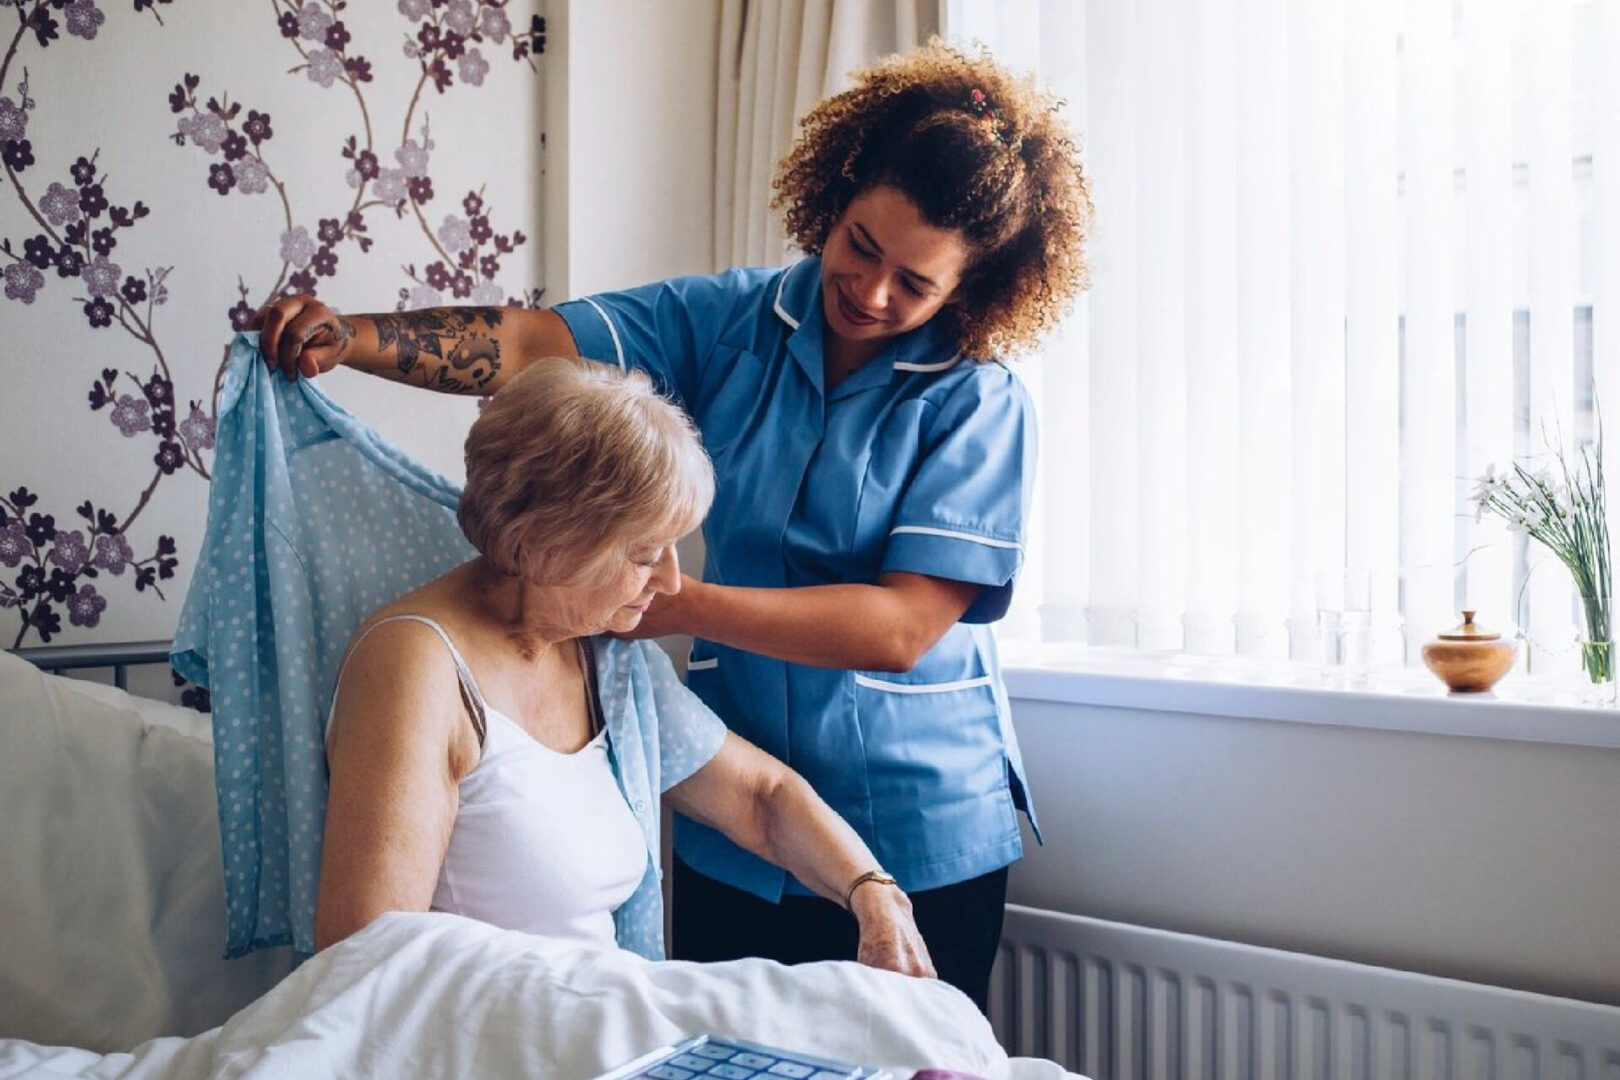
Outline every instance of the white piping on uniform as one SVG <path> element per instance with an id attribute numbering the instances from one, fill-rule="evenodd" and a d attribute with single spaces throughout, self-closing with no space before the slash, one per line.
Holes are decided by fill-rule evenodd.
<path id="1" fill-rule="evenodd" d="M 704 670 L 712 669 L 718 667 L 718 657 L 699 660 L 689 660 L 687 667 L 687 671 Z"/>
<path id="2" fill-rule="evenodd" d="M 906 533 L 937 536 L 965 540 L 992 547 L 1017 550 L 1021 548 L 1021 544 L 1014 541 L 1005 541 L 979 536 L 966 532 L 921 526 L 899 526 L 891 530 L 891 536 Z"/>
<path id="3" fill-rule="evenodd" d="M 621 369 L 626 369 L 626 363 L 620 339 L 615 326 L 604 309 L 594 300 L 594 299 L 587 297 L 581 298 L 597 312 L 607 326 L 615 350 L 617 362 Z"/>
<path id="4" fill-rule="evenodd" d="M 855 672 L 854 680 L 857 685 L 884 692 L 903 694 L 940 693 L 969 689 L 991 685 L 992 677 L 988 675 L 966 680 L 944 683 L 918 684 L 906 684 L 877 679 Z"/>
<path id="5" fill-rule="evenodd" d="M 786 281 L 793 268 L 790 267 L 781 275 L 773 307 L 777 315 L 793 329 L 798 330 L 801 321 L 789 315 L 782 305 L 782 296 Z"/>
<path id="6" fill-rule="evenodd" d="M 923 363 L 896 361 L 892 368 L 897 371 L 926 372 L 934 372 L 946 370 L 956 365 L 961 359 L 961 354 L 959 353 L 945 361 L 934 363 Z"/>

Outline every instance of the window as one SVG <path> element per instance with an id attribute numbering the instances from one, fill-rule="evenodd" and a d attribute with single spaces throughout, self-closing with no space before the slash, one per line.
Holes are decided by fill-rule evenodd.
<path id="1" fill-rule="evenodd" d="M 1008 635 L 1129 647 L 1314 658 L 1320 583 L 1348 569 L 1370 579 L 1374 659 L 1400 662 L 1468 606 L 1485 622 L 1556 652 L 1575 637 L 1575 608 L 1566 572 L 1491 518 L 1476 523 L 1467 493 L 1487 465 L 1594 438 L 1596 400 L 1620 414 L 1620 156 L 1620 5 L 1602 0 L 1331 0 L 947 1 L 946 28 L 955 41 L 982 40 L 1008 65 L 1030 69 L 1063 99 L 1082 138 L 1098 211 L 1093 288 L 1068 327 L 1023 372 L 1043 412 L 1043 467 L 1033 542 Z"/>

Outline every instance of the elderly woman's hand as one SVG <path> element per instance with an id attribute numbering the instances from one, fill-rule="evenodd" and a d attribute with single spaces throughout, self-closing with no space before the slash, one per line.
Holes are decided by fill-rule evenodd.
<path id="1" fill-rule="evenodd" d="M 260 347 L 272 372 L 279 371 L 291 379 L 301 376 L 312 378 L 339 365 L 356 332 L 353 324 L 320 300 L 307 294 L 277 299 L 256 314 L 254 324 L 260 331 Z"/>
<path id="2" fill-rule="evenodd" d="M 926 946 L 915 923 L 909 898 L 896 886 L 871 884 L 857 888 L 851 898 L 851 909 L 859 923 L 858 961 L 866 965 L 924 978 L 937 977 Z"/>

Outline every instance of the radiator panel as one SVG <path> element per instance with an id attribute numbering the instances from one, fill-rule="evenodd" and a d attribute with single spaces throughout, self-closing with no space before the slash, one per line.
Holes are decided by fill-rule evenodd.
<path id="1" fill-rule="evenodd" d="M 1050 1058 L 1095 1080 L 1620 1080 L 1620 1008 L 1610 1007 L 1010 905 L 990 994 L 992 1025 L 1010 1054 Z"/>

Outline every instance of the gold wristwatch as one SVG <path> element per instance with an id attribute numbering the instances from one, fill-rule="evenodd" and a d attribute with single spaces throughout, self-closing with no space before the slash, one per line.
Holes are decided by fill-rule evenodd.
<path id="1" fill-rule="evenodd" d="M 845 890 L 843 900 L 846 910 L 852 910 L 852 897 L 857 888 L 864 884 L 871 882 L 898 887 L 898 881 L 891 875 L 881 869 L 873 869 L 864 872 L 856 877 Z"/>

